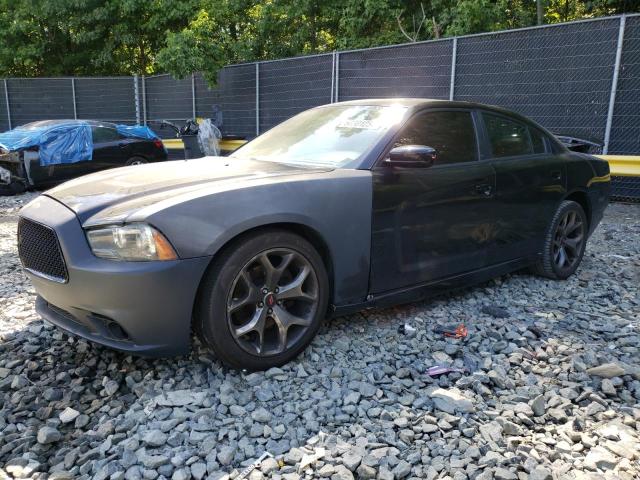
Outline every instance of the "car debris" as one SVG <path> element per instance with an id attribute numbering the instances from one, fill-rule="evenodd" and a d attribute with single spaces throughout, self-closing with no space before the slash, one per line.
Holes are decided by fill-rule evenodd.
<path id="1" fill-rule="evenodd" d="M 409 324 L 408 323 L 404 323 L 398 328 L 398 332 L 407 336 L 412 339 L 417 333 L 417 329 Z"/>
<path id="2" fill-rule="evenodd" d="M 432 377 L 434 377 L 449 373 L 455 372 L 460 373 L 464 373 L 465 369 L 444 366 L 442 365 L 437 365 L 431 367 L 427 369 L 427 374 Z"/>
<path id="3" fill-rule="evenodd" d="M 435 333 L 441 334 L 449 338 L 459 339 L 466 338 L 468 334 L 468 330 L 466 326 L 462 323 L 456 326 L 447 326 L 437 325 L 434 329 Z"/>
<path id="4" fill-rule="evenodd" d="M 273 458 L 274 457 L 270 452 L 265 451 L 259 458 L 249 465 L 243 470 L 239 473 L 237 477 L 234 478 L 237 480 L 242 480 L 248 477 L 250 473 L 260 465 L 262 461 L 269 457 Z"/>

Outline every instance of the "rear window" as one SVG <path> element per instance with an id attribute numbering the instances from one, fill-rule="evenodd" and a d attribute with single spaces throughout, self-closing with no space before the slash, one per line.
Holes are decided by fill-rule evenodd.
<path id="1" fill-rule="evenodd" d="M 509 119 L 503 116 L 483 112 L 482 115 L 491 146 L 493 157 L 504 157 L 526 155 L 534 153 L 534 149 L 528 127 L 521 123 Z"/>

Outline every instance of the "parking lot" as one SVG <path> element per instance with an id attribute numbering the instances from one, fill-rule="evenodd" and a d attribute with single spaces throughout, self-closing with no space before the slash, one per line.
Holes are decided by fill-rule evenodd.
<path id="1" fill-rule="evenodd" d="M 15 240 L 18 209 L 35 194 L 0 198 L 0 467 L 0 478 L 174 478 L 243 478 L 239 473 L 265 452 L 272 454 L 245 478 L 392 478 L 517 479 L 640 478 L 640 205 L 612 204 L 591 240 L 578 274 L 561 283 L 520 273 L 426 302 L 338 318 L 328 323 L 301 357 L 280 369 L 250 374 L 225 369 L 205 351 L 197 348 L 187 357 L 159 360 L 136 359 L 71 337 L 44 323 L 33 310 L 34 291 L 20 267 Z M 464 323 L 469 330 L 466 339 L 445 338 L 435 327 Z M 426 370 L 436 364 L 463 370 L 431 378 Z"/>

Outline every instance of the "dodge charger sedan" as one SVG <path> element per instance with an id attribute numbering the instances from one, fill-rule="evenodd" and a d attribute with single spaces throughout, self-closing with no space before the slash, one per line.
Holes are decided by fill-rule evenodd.
<path id="1" fill-rule="evenodd" d="M 573 274 L 581 262 L 587 240 L 601 219 L 609 197 L 609 164 L 586 154 L 570 152 L 541 126 L 515 113 L 481 104 L 418 99 L 384 99 L 337 103 L 305 111 L 253 140 L 228 157 L 152 164 L 96 173 L 66 183 L 41 195 L 21 210 L 18 233 L 20 259 L 38 294 L 35 307 L 44 318 L 71 333 L 120 350 L 141 355 L 183 354 L 189 350 L 192 329 L 221 360 L 232 367 L 255 370 L 280 365 L 295 357 L 313 338 L 324 318 L 363 309 L 419 300 L 442 291 L 472 284 L 526 267 L 540 275 L 561 281 Z"/>

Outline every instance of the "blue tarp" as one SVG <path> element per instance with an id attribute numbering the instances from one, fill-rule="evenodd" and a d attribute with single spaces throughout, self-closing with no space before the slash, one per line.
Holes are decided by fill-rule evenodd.
<path id="1" fill-rule="evenodd" d="M 128 125 L 116 125 L 116 130 L 122 135 L 126 137 L 132 137 L 146 139 L 154 140 L 159 138 L 150 128 L 146 126 L 136 125 L 132 126 Z"/>
<path id="2" fill-rule="evenodd" d="M 17 128 L 0 134 L 0 145 L 8 150 L 13 151 L 35 146 L 39 147 L 39 157 L 41 166 L 76 163 L 76 162 L 92 160 L 93 146 L 91 124 L 80 121 L 70 121 L 68 122 L 44 123 L 40 125 L 29 125 Z M 124 137 L 148 139 L 154 139 L 159 138 L 149 127 L 141 126 L 115 125 L 116 130 Z"/>

